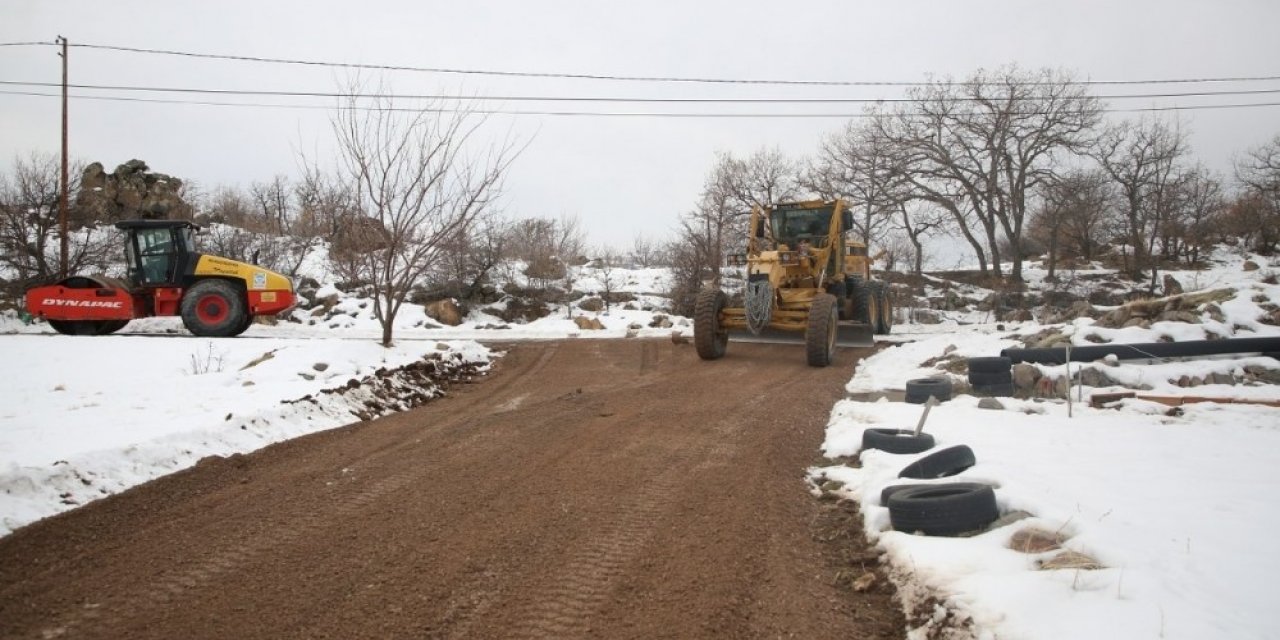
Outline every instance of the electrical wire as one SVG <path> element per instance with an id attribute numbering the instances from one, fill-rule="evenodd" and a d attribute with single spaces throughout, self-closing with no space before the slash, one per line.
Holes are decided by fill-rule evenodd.
<path id="1" fill-rule="evenodd" d="M 252 90 L 80 84 L 68 84 L 68 88 L 79 89 L 138 92 L 290 97 L 356 98 L 361 99 L 413 99 L 457 101 L 550 102 L 657 103 L 691 103 L 726 104 L 741 103 L 764 104 L 866 104 L 889 103 L 924 103 L 932 100 L 917 98 L 724 98 L 589 96 L 530 96 L 526 95 L 474 96 L 433 94 L 404 94 L 269 90 Z M 1135 94 L 1096 95 L 1087 97 L 1106 100 L 1259 95 L 1280 93 L 1280 88 L 1264 89 Z M 1009 99 L 1017 101 L 1043 101 L 1048 98 L 1033 96 L 993 96 L 978 98 L 957 96 L 948 98 L 949 101 L 969 102 L 982 101 L 1002 102 Z M 0 80 L 0 86 L 61 87 L 61 83 Z"/>
<path id="2" fill-rule="evenodd" d="M 881 87 L 938 86 L 961 86 L 974 84 L 970 81 L 865 81 L 831 80 L 745 79 L 701 77 L 641 76 L 556 72 L 539 72 L 381 64 L 356 63 L 197 52 L 88 43 L 68 43 L 73 48 L 230 61 L 386 71 L 473 75 L 504 77 L 549 78 L 641 82 L 802 86 L 876 86 Z M 1126 80 L 1083 80 L 1070 82 L 1079 85 L 1131 85 L 1280 81 L 1280 76 L 1235 76 L 1228 77 L 1171 78 Z M 52 42 L 0 42 L 0 46 L 61 46 Z M 1029 82 L 1024 84 L 1055 85 L 1059 82 Z"/>
<path id="3" fill-rule="evenodd" d="M 764 119 L 806 118 L 832 118 L 849 119 L 875 117 L 872 113 L 737 113 L 621 112 L 479 109 L 474 108 L 355 107 L 343 106 L 343 110 L 399 112 L 461 113 L 488 115 L 544 116 L 621 117 Z M 321 105 L 199 101 L 117 96 L 69 95 L 72 99 L 208 106 L 293 109 L 334 111 L 337 107 Z M 1115 109 L 1102 109 L 1102 113 L 1131 113 L 1255 108 L 1280 106 L 1280 102 L 1202 105 L 1177 105 L 1158 107 Z M 0 90 L 0 95 L 28 96 L 58 98 L 61 94 L 23 91 Z M 909 113 L 904 115 L 916 117 L 926 117 L 931 114 L 919 113 Z M 979 114 L 950 114 L 959 117 Z"/>

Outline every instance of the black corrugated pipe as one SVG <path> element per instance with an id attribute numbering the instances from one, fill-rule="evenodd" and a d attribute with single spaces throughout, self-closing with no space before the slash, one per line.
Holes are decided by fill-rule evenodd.
<path id="1" fill-rule="evenodd" d="M 1127 344 L 1109 344 L 1072 346 L 1069 359 L 1076 362 L 1090 362 L 1112 355 L 1120 359 L 1140 359 L 1186 357 L 1241 353 L 1261 353 L 1274 357 L 1280 356 L 1280 337 L 1251 338 Z M 1006 348 L 1000 352 L 1001 356 L 1010 358 L 1013 363 L 1063 364 L 1067 361 L 1065 348 Z"/>

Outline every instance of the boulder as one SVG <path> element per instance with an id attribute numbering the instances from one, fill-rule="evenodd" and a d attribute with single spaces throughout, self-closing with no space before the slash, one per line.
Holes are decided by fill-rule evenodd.
<path id="1" fill-rule="evenodd" d="M 598 297 L 589 297 L 580 301 L 577 306 L 584 311 L 594 312 L 598 312 L 604 309 L 604 300 Z"/>
<path id="2" fill-rule="evenodd" d="M 654 315 L 648 327 L 655 328 L 670 328 L 674 325 L 666 315 Z"/>
<path id="3" fill-rule="evenodd" d="M 994 410 L 1003 410 L 1004 406 L 1000 401 L 994 398 L 985 397 L 979 400 L 977 407 L 981 409 Z"/>
<path id="4" fill-rule="evenodd" d="M 112 173 L 106 173 L 101 163 L 91 163 L 82 171 L 81 184 L 74 205 L 74 217 L 80 222 L 113 221 L 132 219 L 161 219 L 190 217 L 193 209 L 182 197 L 183 180 L 164 174 L 150 172 L 145 162 L 135 159 L 118 166 Z"/>
<path id="5" fill-rule="evenodd" d="M 461 309 L 454 299 L 441 299 L 425 305 L 426 314 L 433 319 L 442 324 L 449 326 L 459 326 L 462 322 L 463 314 Z"/>
<path id="6" fill-rule="evenodd" d="M 1120 382 L 1110 377 L 1105 371 L 1091 367 L 1081 368 L 1080 375 L 1080 383 L 1085 386 L 1096 387 L 1123 386 Z"/>
<path id="7" fill-rule="evenodd" d="M 1166 273 L 1163 277 L 1163 295 L 1168 296 L 1179 295 L 1183 293 L 1183 288 L 1180 282 L 1172 276 Z"/>
<path id="8" fill-rule="evenodd" d="M 1025 363 L 1018 363 L 1013 365 L 1012 370 L 1012 377 L 1015 388 L 1028 391 L 1034 389 L 1042 374 L 1038 368 L 1033 365 Z"/>
<path id="9" fill-rule="evenodd" d="M 928 309 L 915 309 L 913 316 L 914 321 L 919 324 L 925 324 L 929 325 L 940 324 L 942 321 L 942 317 L 938 312 Z"/>
<path id="10" fill-rule="evenodd" d="M 573 320 L 578 327 L 583 330 L 601 330 L 605 328 L 597 318 L 585 316 L 576 316 Z"/>
<path id="11" fill-rule="evenodd" d="M 1247 272 L 1256 271 L 1261 267 L 1257 263 L 1251 260 L 1246 260 L 1243 264 L 1243 271 Z"/>

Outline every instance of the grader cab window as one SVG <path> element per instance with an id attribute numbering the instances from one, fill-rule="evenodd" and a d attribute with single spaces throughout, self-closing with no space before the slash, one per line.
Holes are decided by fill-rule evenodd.
<path id="1" fill-rule="evenodd" d="M 779 209 L 774 211 L 771 216 L 771 224 L 775 237 L 780 241 L 789 245 L 794 245 L 800 239 L 805 239 L 815 243 L 826 238 L 830 225 L 833 208 L 829 207 L 808 209 Z"/>

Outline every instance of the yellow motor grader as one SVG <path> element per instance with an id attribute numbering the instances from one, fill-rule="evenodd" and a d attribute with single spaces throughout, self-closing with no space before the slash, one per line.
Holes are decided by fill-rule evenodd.
<path id="1" fill-rule="evenodd" d="M 728 256 L 729 266 L 745 267 L 746 281 L 742 307 L 729 307 L 727 294 L 717 288 L 702 289 L 696 301 L 694 319 L 694 344 L 701 359 L 711 360 L 724 356 L 731 333 L 737 339 L 795 343 L 797 334 L 802 332 L 808 364 L 819 368 L 831 364 L 836 346 L 870 346 L 873 334 L 889 334 L 893 313 L 886 285 L 871 278 L 871 258 L 864 243 L 847 236 L 852 226 L 852 214 L 843 200 L 782 203 L 752 210 L 746 253 Z"/>

